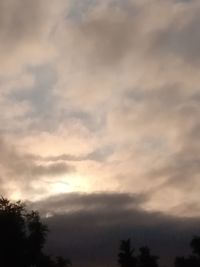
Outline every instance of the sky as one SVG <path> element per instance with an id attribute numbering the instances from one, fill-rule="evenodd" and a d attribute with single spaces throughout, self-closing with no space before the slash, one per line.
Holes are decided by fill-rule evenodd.
<path id="1" fill-rule="evenodd" d="M 0 7 L 0 190 L 0 194 L 14 200 L 19 199 L 30 202 L 41 211 L 58 236 L 62 221 L 67 219 L 66 229 L 70 229 L 70 244 L 72 244 L 73 236 L 83 219 L 82 240 L 86 240 L 90 236 L 90 247 L 78 243 L 68 247 L 74 256 L 77 248 L 88 248 L 89 252 L 93 246 L 92 240 L 96 238 L 97 230 L 101 226 L 98 236 L 102 236 L 97 246 L 115 244 L 118 239 L 128 235 L 127 229 L 136 234 L 139 241 L 139 232 L 146 231 L 146 237 L 141 239 L 148 243 L 148 237 L 156 247 L 159 237 L 164 247 L 170 239 L 163 231 L 168 228 L 172 233 L 177 233 L 177 246 L 181 244 L 180 237 L 184 233 L 185 247 L 197 224 L 200 213 L 199 195 L 200 183 L 199 175 L 200 165 L 200 104 L 199 72 L 200 58 L 200 2 L 196 0 L 28 0 L 0 0 Z M 79 252 L 80 265 L 91 257 L 88 251 L 88 258 Z M 96 267 L 99 261 L 97 248 L 92 252 L 98 259 L 93 262 Z M 91 215 L 97 227 L 91 231 L 90 223 Z M 105 252 L 105 261 L 109 262 Z M 150 222 L 147 228 L 146 220 Z"/>

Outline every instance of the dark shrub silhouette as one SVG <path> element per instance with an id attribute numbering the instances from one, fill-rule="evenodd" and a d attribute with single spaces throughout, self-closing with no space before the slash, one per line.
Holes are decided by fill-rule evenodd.
<path id="1" fill-rule="evenodd" d="M 155 256 L 150 254 L 150 249 L 147 246 L 139 248 L 140 252 L 137 258 L 138 260 L 137 259 L 138 265 L 136 266 L 141 267 L 158 267 L 158 263 L 157 262 L 159 258 L 160 257 Z"/>
<path id="2" fill-rule="evenodd" d="M 200 265 L 200 238 L 199 236 L 195 236 L 192 240 L 190 244 L 190 245 L 192 249 L 192 254 L 187 257 L 177 257 L 175 260 L 175 267 L 199 267 Z"/>
<path id="3" fill-rule="evenodd" d="M 63 267 L 68 266 L 69 262 L 61 258 L 57 258 L 56 260 L 51 259 L 50 256 L 45 255 L 42 251 L 44 245 L 46 240 L 46 236 L 48 231 L 47 226 L 42 223 L 39 216 L 38 212 L 33 211 L 29 212 L 26 209 L 25 205 L 19 201 L 13 203 L 8 200 L 4 198 L 0 198 L 0 266 L 7 267 Z"/>
<path id="4" fill-rule="evenodd" d="M 190 244 L 190 245 L 192 249 L 193 254 L 197 255 L 199 259 L 200 257 L 200 236 L 194 236 Z"/>
<path id="5" fill-rule="evenodd" d="M 156 256 L 151 255 L 150 252 L 149 248 L 145 246 L 140 248 L 139 250 L 139 254 L 138 255 L 134 255 L 135 250 L 132 248 L 131 247 L 131 240 L 129 239 L 125 240 L 122 240 L 120 244 L 118 256 L 118 262 L 121 267 L 158 267 L 158 263 L 157 262 L 159 258 Z"/>
<path id="6" fill-rule="evenodd" d="M 123 240 L 121 241 L 118 256 L 118 262 L 121 267 L 135 267 L 136 265 L 136 257 L 134 255 L 134 249 L 131 248 L 131 240 L 129 239 L 127 240 Z"/>

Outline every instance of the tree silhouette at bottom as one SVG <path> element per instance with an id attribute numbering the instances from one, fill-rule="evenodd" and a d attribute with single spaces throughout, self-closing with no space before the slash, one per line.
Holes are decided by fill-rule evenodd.
<path id="1" fill-rule="evenodd" d="M 158 267 L 158 260 L 159 258 L 157 256 L 151 255 L 150 250 L 147 246 L 141 247 L 139 250 L 139 254 L 135 255 L 135 251 L 131 246 L 131 240 L 129 239 L 125 240 L 122 240 L 120 243 L 119 251 L 118 256 L 118 262 L 120 266 L 121 267 Z"/>
<path id="2" fill-rule="evenodd" d="M 125 240 L 123 240 L 121 241 L 119 250 L 120 250 L 118 254 L 118 262 L 121 267 L 135 267 L 136 265 L 136 257 L 134 255 L 134 249 L 131 248 L 131 240 L 129 239 Z"/>
<path id="3" fill-rule="evenodd" d="M 200 267 L 200 238 L 199 236 L 195 236 L 192 240 L 190 244 L 190 246 L 192 249 L 192 254 L 187 257 L 177 257 L 175 260 L 175 267 Z"/>
<path id="4" fill-rule="evenodd" d="M 159 258 L 160 257 L 155 256 L 150 254 L 150 249 L 147 246 L 143 247 L 142 247 L 138 250 L 140 250 L 140 254 L 139 254 L 137 259 L 138 259 L 137 263 L 138 262 L 137 266 L 140 267 L 158 267 L 158 263 L 157 262 Z"/>
<path id="5" fill-rule="evenodd" d="M 64 267 L 68 266 L 70 262 L 65 260 L 60 257 L 55 260 L 48 256 L 43 253 L 43 248 L 45 243 L 48 230 L 47 226 L 42 223 L 38 212 L 34 211 L 27 211 L 25 206 L 21 201 L 15 202 L 11 202 L 4 198 L 0 198 L 0 266 L 7 267 Z"/>

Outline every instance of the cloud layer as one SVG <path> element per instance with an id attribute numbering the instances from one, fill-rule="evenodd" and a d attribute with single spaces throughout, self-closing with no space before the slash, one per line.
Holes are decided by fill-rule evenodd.
<path id="1" fill-rule="evenodd" d="M 0 74 L 0 111 L 2 150 L 0 161 L 1 184 L 2 192 L 12 197 L 28 198 L 30 196 L 36 199 L 43 198 L 55 193 L 66 191 L 117 191 L 148 195 L 148 200 L 143 205 L 146 210 L 160 211 L 178 216 L 199 216 L 198 198 L 199 194 L 199 98 L 200 94 L 199 85 L 199 47 L 200 41 L 199 28 L 200 6 L 198 1 L 154 0 L 150 1 L 142 0 L 77 1 L 42 1 L 2 0 L 0 6 L 0 57 L 1 61 Z"/>

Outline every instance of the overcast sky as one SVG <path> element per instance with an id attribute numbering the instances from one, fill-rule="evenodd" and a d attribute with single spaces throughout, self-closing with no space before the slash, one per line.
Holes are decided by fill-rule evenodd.
<path id="1" fill-rule="evenodd" d="M 173 218 L 173 222 L 190 222 L 198 219 L 200 212 L 199 192 L 200 186 L 200 87 L 200 0 L 41 0 L 0 0 L 0 7 L 0 182 L 1 194 L 15 200 L 21 199 L 35 202 L 36 208 L 40 202 L 40 209 L 53 220 L 55 214 L 69 215 L 76 205 L 78 212 L 83 212 L 92 205 L 92 211 L 100 217 L 99 206 L 106 205 L 105 211 L 118 203 L 118 217 L 123 212 L 126 205 L 131 209 L 152 218 L 159 214 L 165 222 L 165 218 Z M 82 206 L 82 197 L 87 199 Z M 111 206 L 105 201 L 112 201 Z M 121 195 L 126 198 L 124 203 Z M 51 206 L 46 204 L 51 200 Z"/>

